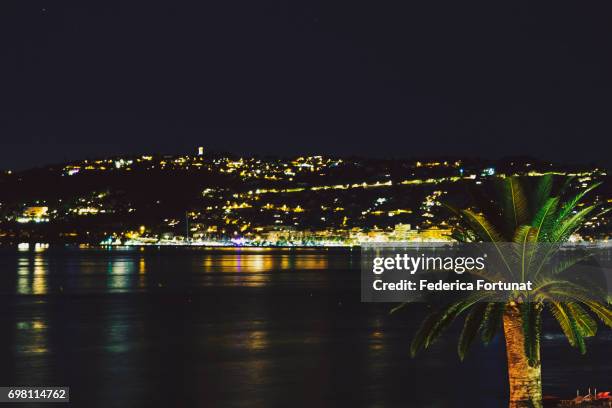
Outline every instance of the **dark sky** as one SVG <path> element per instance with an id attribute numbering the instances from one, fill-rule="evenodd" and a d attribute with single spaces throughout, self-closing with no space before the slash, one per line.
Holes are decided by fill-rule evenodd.
<path id="1" fill-rule="evenodd" d="M 537 2 L 391 1 L 236 0 L 198 1 L 123 1 L 2 0 L 0 7 L 0 73 L 3 81 L 0 90 L 0 168 L 21 168 L 74 158 L 121 153 L 184 152 L 201 145 L 211 149 L 253 153 L 290 154 L 306 152 L 404 157 L 443 154 L 491 157 L 519 154 L 569 162 L 597 161 L 609 165 L 612 160 L 605 145 L 612 131 L 612 4 L 608 1 Z"/>

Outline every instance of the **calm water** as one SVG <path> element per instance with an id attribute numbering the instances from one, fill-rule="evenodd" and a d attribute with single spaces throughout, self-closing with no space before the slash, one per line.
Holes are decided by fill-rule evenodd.
<path id="1" fill-rule="evenodd" d="M 427 407 L 502 407 L 506 388 L 504 350 L 499 338 L 489 347 L 476 346 L 463 364 L 456 357 L 457 327 L 431 350 L 413 360 L 408 356 L 408 344 L 422 311 L 415 309 L 398 315 L 387 315 L 391 305 L 359 303 L 359 251 L 342 250 L 292 250 L 112 249 L 52 249 L 37 251 L 0 250 L 2 326 L 0 341 L 1 385 L 70 385 L 73 406 L 92 407 L 240 407 L 308 406 Z M 553 330 L 545 334 L 543 354 L 545 394 L 571 396 L 577 387 L 609 388 L 612 384 L 611 331 L 600 329 L 600 335 L 588 342 L 589 352 L 583 357 Z"/>

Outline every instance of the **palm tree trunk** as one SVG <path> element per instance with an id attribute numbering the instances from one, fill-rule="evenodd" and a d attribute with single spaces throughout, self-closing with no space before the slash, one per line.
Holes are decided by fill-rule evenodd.
<path id="1" fill-rule="evenodd" d="M 510 408 L 527 407 L 541 407 L 542 394 L 541 379 L 541 367 L 538 361 L 537 367 L 531 367 L 525 354 L 524 347 L 524 335 L 520 311 L 516 305 L 508 305 L 503 317 L 503 323 L 506 346 L 510 392 Z"/>

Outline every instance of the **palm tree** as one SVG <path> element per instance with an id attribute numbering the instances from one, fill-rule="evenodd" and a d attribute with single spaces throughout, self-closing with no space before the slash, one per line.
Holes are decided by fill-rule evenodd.
<path id="1" fill-rule="evenodd" d="M 502 258 L 514 258 L 506 264 L 511 275 L 522 281 L 532 280 L 534 287 L 529 293 L 513 292 L 502 301 L 485 298 L 481 295 L 468 295 L 431 311 L 424 320 L 413 338 L 410 349 L 412 356 L 431 345 L 453 321 L 464 317 L 463 326 L 458 343 L 458 356 L 463 360 L 471 344 L 479 336 L 486 345 L 492 340 L 499 329 L 503 328 L 507 357 L 511 407 L 526 406 L 541 406 L 542 392 L 541 380 L 540 339 L 542 312 L 547 309 L 557 321 L 570 344 L 585 353 L 585 338 L 595 335 L 597 329 L 596 316 L 607 326 L 612 327 L 612 310 L 604 288 L 581 280 L 569 279 L 567 274 L 582 258 L 570 260 L 551 266 L 549 262 L 571 235 L 581 227 L 586 219 L 594 214 L 597 205 L 583 205 L 582 198 L 599 184 L 588 187 L 569 199 L 564 199 L 566 187 L 571 183 L 569 179 L 556 195 L 552 195 L 554 177 L 546 175 L 539 179 L 528 196 L 521 180 L 515 177 L 500 179 L 501 195 L 497 203 L 490 199 L 484 201 L 480 208 L 460 210 L 447 206 L 460 220 L 453 235 L 457 240 L 465 242 L 485 242 L 500 248 Z M 504 243 L 512 243 L 512 255 L 501 249 Z"/>

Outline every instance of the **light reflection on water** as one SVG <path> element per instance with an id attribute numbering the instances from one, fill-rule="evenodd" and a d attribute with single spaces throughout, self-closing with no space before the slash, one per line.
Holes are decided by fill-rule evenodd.
<path id="1" fill-rule="evenodd" d="M 261 287 L 271 282 L 273 278 L 271 274 L 275 272 L 285 272 L 295 270 L 309 271 L 324 270 L 329 267 L 329 260 L 327 254 L 312 254 L 308 253 L 288 254 L 244 253 L 239 252 L 232 254 L 209 254 L 204 257 L 200 273 L 213 274 L 218 273 L 232 275 L 229 279 L 233 284 L 251 287 Z M 202 283 L 208 285 L 218 284 L 219 280 Z"/>
<path id="2" fill-rule="evenodd" d="M 23 336 L 24 339 L 28 339 L 21 346 L 18 351 L 19 352 L 24 354 L 37 353 L 43 353 L 48 352 L 47 336 L 48 322 L 41 318 L 36 318 L 30 321 L 18 321 L 16 325 L 18 336 Z"/>
<path id="3" fill-rule="evenodd" d="M 176 393 L 154 393 L 167 387 L 181 392 L 187 406 L 285 406 L 296 400 L 310 406 L 348 405 L 361 406 L 461 406 L 468 394 L 486 396 L 489 402 L 469 406 L 497 406 L 504 391 L 504 355 L 500 341 L 474 351 L 463 364 L 456 357 L 456 333 L 451 333 L 426 354 L 416 359 L 409 359 L 408 344 L 418 322 L 409 315 L 388 315 L 390 305 L 364 304 L 359 301 L 359 260 L 350 252 L 256 250 L 252 251 L 179 251 L 135 250 L 105 251 L 85 249 L 76 251 L 15 252 L 1 255 L 3 318 L 9 333 L 0 338 L 0 360 L 7 368 L 0 373 L 0 382 L 7 384 L 69 384 L 81 406 L 115 406 L 118 400 L 131 402 L 127 406 L 176 406 Z M 606 357 L 609 352 L 610 332 L 603 331 L 590 341 L 586 357 L 572 350 L 562 336 L 544 334 L 546 366 L 544 381 L 550 394 L 598 384 L 611 377 L 612 369 Z M 97 397 L 97 404 L 87 405 L 93 392 Z M 412 397 L 421 402 L 410 405 Z"/>
<path id="4" fill-rule="evenodd" d="M 17 272 L 17 294 L 28 295 L 32 294 L 37 295 L 42 295 L 47 293 L 47 279 L 49 271 L 47 260 L 42 254 L 36 253 L 33 257 L 29 255 L 21 256 L 18 259 Z"/>
<path id="5" fill-rule="evenodd" d="M 359 264 L 357 251 L 340 256 L 336 253 L 322 250 L 276 250 L 268 248 L 252 248 L 246 249 L 226 248 L 211 250 L 180 250 L 149 248 L 125 248 L 114 250 L 88 248 L 66 251 L 55 251 L 47 246 L 39 245 L 28 250 L 16 252 L 15 278 L 5 275 L 0 278 L 8 281 L 0 287 L 0 291 L 22 295 L 43 295 L 57 293 L 119 293 L 146 292 L 152 290 L 166 290 L 183 291 L 188 289 L 225 286 L 229 287 L 262 288 L 270 286 L 283 286 L 328 287 L 330 283 L 330 274 L 321 271 L 357 269 Z M 351 280 L 346 273 L 334 278 Z"/>
<path id="6" fill-rule="evenodd" d="M 130 277 L 135 273 L 136 267 L 136 263 L 135 259 L 129 258 L 120 258 L 113 260 L 109 260 L 107 264 L 107 269 L 109 277 L 108 284 L 108 289 L 112 291 L 124 291 L 130 288 Z"/>
<path id="7" fill-rule="evenodd" d="M 324 269 L 328 267 L 328 257 L 324 254 L 305 254 L 293 255 L 283 254 L 279 255 L 252 253 L 238 253 L 234 254 L 206 255 L 203 264 L 205 272 L 213 272 L 217 271 L 226 272 L 271 272 L 277 270 L 283 270 L 298 269 L 303 270 L 320 269 Z"/>
<path id="8" fill-rule="evenodd" d="M 22 295 L 40 295 L 62 292 L 141 292 L 156 288 L 178 289 L 189 287 L 208 287 L 225 286 L 262 288 L 271 285 L 294 285 L 300 282 L 326 286 L 330 276 L 319 271 L 359 268 L 358 251 L 343 257 L 325 250 L 277 250 L 269 248 L 250 248 L 246 249 L 226 248 L 211 250 L 180 250 L 149 248 L 126 248 L 107 250 L 88 248 L 70 251 L 61 255 L 45 246 L 38 246 L 29 250 L 17 252 L 14 293 Z M 10 285 L 5 285 L 1 290 L 6 293 Z M 610 255 L 608 251 L 606 262 L 610 263 Z"/>
<path id="9" fill-rule="evenodd" d="M 18 251 L 16 260 L 14 293 L 21 295 L 42 295 L 54 293 L 93 292 L 114 292 L 118 293 L 146 291 L 152 288 L 177 288 L 181 285 L 191 287 L 212 287 L 220 285 L 242 287 L 264 287 L 270 284 L 291 284 L 301 281 L 305 282 L 315 277 L 323 285 L 327 280 L 326 276 L 317 272 L 345 266 L 327 252 L 300 251 L 292 252 L 263 249 L 251 250 L 190 251 L 183 253 L 177 251 L 161 252 L 154 250 L 133 250 L 101 251 L 94 248 L 84 248 L 66 253 L 45 250 Z M 11 285 L 2 285 L 5 293 Z"/>

